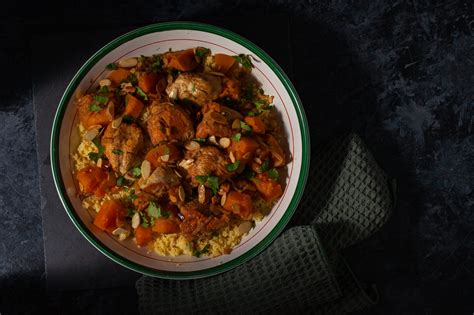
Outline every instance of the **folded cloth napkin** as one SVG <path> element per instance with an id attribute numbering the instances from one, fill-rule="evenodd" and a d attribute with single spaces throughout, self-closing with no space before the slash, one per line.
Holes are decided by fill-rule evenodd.
<path id="1" fill-rule="evenodd" d="M 318 148 L 313 152 L 308 183 L 303 198 L 288 227 L 266 250 L 248 262 L 228 272 L 208 278 L 182 281 L 165 280 L 144 276 L 137 281 L 136 286 L 139 298 L 139 311 L 143 314 L 168 313 L 260 313 L 273 312 L 337 314 L 350 313 L 376 303 L 378 297 L 375 287 L 364 288 L 355 277 L 341 255 L 341 250 L 366 238 L 381 228 L 387 220 L 394 205 L 393 185 L 377 164 L 358 135 L 351 134 L 339 138 L 324 148 Z"/>

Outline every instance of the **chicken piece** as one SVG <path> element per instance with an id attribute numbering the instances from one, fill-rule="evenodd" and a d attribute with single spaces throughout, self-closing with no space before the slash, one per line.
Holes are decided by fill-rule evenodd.
<path id="1" fill-rule="evenodd" d="M 184 204 L 180 209 L 181 214 L 184 216 L 184 220 L 181 222 L 180 227 L 181 232 L 185 235 L 188 239 L 195 235 L 199 233 L 208 222 L 210 220 L 201 212 L 204 210 L 202 205 L 197 201 L 195 200 Z"/>
<path id="2" fill-rule="evenodd" d="M 242 115 L 238 112 L 232 109 L 222 105 L 215 103 L 211 103 L 203 108 L 204 115 L 202 120 L 197 127 L 196 132 L 196 137 L 201 138 L 206 138 L 212 135 L 219 137 L 231 137 L 235 133 L 232 129 L 232 124 L 235 119 L 241 120 L 243 119 Z"/>
<path id="3" fill-rule="evenodd" d="M 118 128 L 114 129 L 110 123 L 104 133 L 102 140 L 102 144 L 105 148 L 105 154 L 108 159 L 113 170 L 122 174 L 124 174 L 131 168 L 140 164 L 141 157 L 141 153 L 144 143 L 144 138 L 142 130 L 136 124 L 128 124 L 122 123 Z"/>
<path id="4" fill-rule="evenodd" d="M 93 95 L 87 94 L 78 99 L 77 103 L 79 118 L 82 124 L 86 129 L 94 125 L 106 125 L 112 121 L 114 117 L 114 106 L 113 102 L 108 102 L 108 104 L 100 104 L 101 106 L 95 101 Z M 93 103 L 97 107 L 97 111 L 91 111 L 91 106 Z"/>
<path id="5" fill-rule="evenodd" d="M 206 146 L 199 149 L 200 150 L 190 151 L 186 151 L 185 159 L 189 160 L 191 159 L 195 161 L 187 168 L 187 173 L 191 178 L 191 184 L 198 187 L 199 183 L 194 176 L 202 176 L 213 175 L 219 177 L 220 182 L 224 181 L 229 178 L 232 174 L 227 170 L 225 166 L 231 162 L 229 158 L 221 152 L 218 148 L 210 146 Z"/>
<path id="6" fill-rule="evenodd" d="M 160 197 L 166 194 L 170 188 L 178 186 L 180 183 L 180 178 L 171 168 L 164 166 L 158 166 L 147 179 L 140 178 L 138 183 L 140 188 L 146 192 L 154 195 Z"/>
<path id="7" fill-rule="evenodd" d="M 187 99 L 192 101 L 200 105 L 204 105 L 210 101 L 217 99 L 222 91 L 222 83 L 220 77 L 203 73 L 197 73 L 195 74 L 189 73 L 180 74 L 174 82 L 168 85 L 166 92 L 171 99 L 178 99 L 182 100 Z"/>
<path id="8" fill-rule="evenodd" d="M 149 117 L 147 121 L 147 129 L 151 140 L 154 145 L 156 145 L 163 141 L 185 142 L 194 138 L 194 130 L 191 118 L 188 114 L 182 107 L 168 103 L 161 103 L 155 102 L 150 106 L 149 113 Z"/>

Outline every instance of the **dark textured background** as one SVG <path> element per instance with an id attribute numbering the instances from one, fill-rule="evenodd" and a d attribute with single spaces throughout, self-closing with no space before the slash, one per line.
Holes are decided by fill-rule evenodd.
<path id="1" fill-rule="evenodd" d="M 35 312 L 41 307 L 56 313 L 73 309 L 93 313 L 116 310 L 116 313 L 129 313 L 137 308 L 134 287 L 46 293 L 44 289 L 44 248 L 40 209 L 43 204 L 40 195 L 38 166 L 36 137 L 33 92 L 35 84 L 32 75 L 31 43 L 33 38 L 60 31 L 66 36 L 74 36 L 74 32 L 86 30 L 93 34 L 98 29 L 130 28 L 161 21 L 178 20 L 208 21 L 225 27 L 227 17 L 243 16 L 242 23 L 253 24 L 259 15 L 284 14 L 288 19 L 274 19 L 273 24 L 289 21 L 289 37 L 273 33 L 268 35 L 275 40 L 289 43 L 290 63 L 284 67 L 296 86 L 304 104 L 313 136 L 313 146 L 328 141 L 336 134 L 352 129 L 360 134 L 388 174 L 398 180 L 399 204 L 384 230 L 347 253 L 355 272 L 368 283 L 376 283 L 380 293 L 380 303 L 364 314 L 471 314 L 474 310 L 474 203 L 472 187 L 474 172 L 473 102 L 474 98 L 474 5 L 469 1 L 451 1 L 440 4 L 436 1 L 266 1 L 165 1 L 161 3 L 150 1 L 127 2 L 116 0 L 103 3 L 81 1 L 50 7 L 41 2 L 32 5 L 5 3 L 0 14 L 0 67 L 3 73 L 0 86 L 0 173 L 3 179 L 0 183 L 0 313 Z M 62 68 L 50 67 L 48 75 L 54 76 Z M 59 41 L 55 52 L 64 55 Z"/>

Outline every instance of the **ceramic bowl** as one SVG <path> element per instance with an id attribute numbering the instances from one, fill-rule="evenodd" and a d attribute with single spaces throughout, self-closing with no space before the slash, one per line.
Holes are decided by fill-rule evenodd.
<path id="1" fill-rule="evenodd" d="M 226 271 L 250 259 L 266 248 L 279 234 L 292 216 L 303 193 L 309 166 L 309 133 L 303 107 L 294 87 L 283 71 L 271 57 L 253 43 L 230 31 L 209 25 L 190 22 L 171 22 L 151 25 L 137 29 L 115 39 L 96 52 L 77 72 L 67 87 L 59 103 L 52 128 L 51 149 L 51 161 L 54 180 L 59 196 L 70 219 L 84 237 L 97 249 L 115 262 L 140 273 L 152 276 L 171 279 L 186 279 L 204 277 Z M 171 49 L 175 51 L 197 46 L 210 47 L 213 53 L 223 53 L 234 55 L 243 53 L 251 55 L 255 58 L 253 73 L 262 84 L 265 93 L 274 96 L 274 104 L 281 114 L 292 160 L 288 163 L 288 176 L 283 196 L 263 221 L 259 222 L 230 254 L 216 257 L 195 257 L 185 256 L 171 257 L 148 253 L 145 248 L 138 248 L 132 240 L 120 242 L 113 237 L 95 228 L 91 214 L 81 206 L 72 171 L 73 167 L 71 155 L 76 149 L 80 141 L 77 129 L 78 117 L 74 104 L 75 94 L 78 89 L 83 92 L 91 90 L 106 73 L 105 65 L 128 57 L 161 53 Z"/>

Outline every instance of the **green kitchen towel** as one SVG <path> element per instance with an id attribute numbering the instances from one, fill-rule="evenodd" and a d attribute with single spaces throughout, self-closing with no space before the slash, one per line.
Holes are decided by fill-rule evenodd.
<path id="1" fill-rule="evenodd" d="M 166 280 L 143 276 L 137 282 L 136 286 L 139 298 L 139 309 L 142 314 L 177 313 L 193 313 L 202 314 L 213 313 L 232 314 L 277 312 L 323 314 L 345 314 L 368 307 L 377 301 L 376 287 L 364 287 L 356 278 L 341 255 L 341 250 L 362 240 L 379 230 L 388 219 L 394 204 L 393 185 L 377 164 L 358 135 L 351 134 L 339 138 L 326 147 L 313 152 L 308 183 L 303 198 L 288 227 L 269 247 L 253 259 L 234 269 L 222 274 L 202 279 L 180 281 Z"/>

